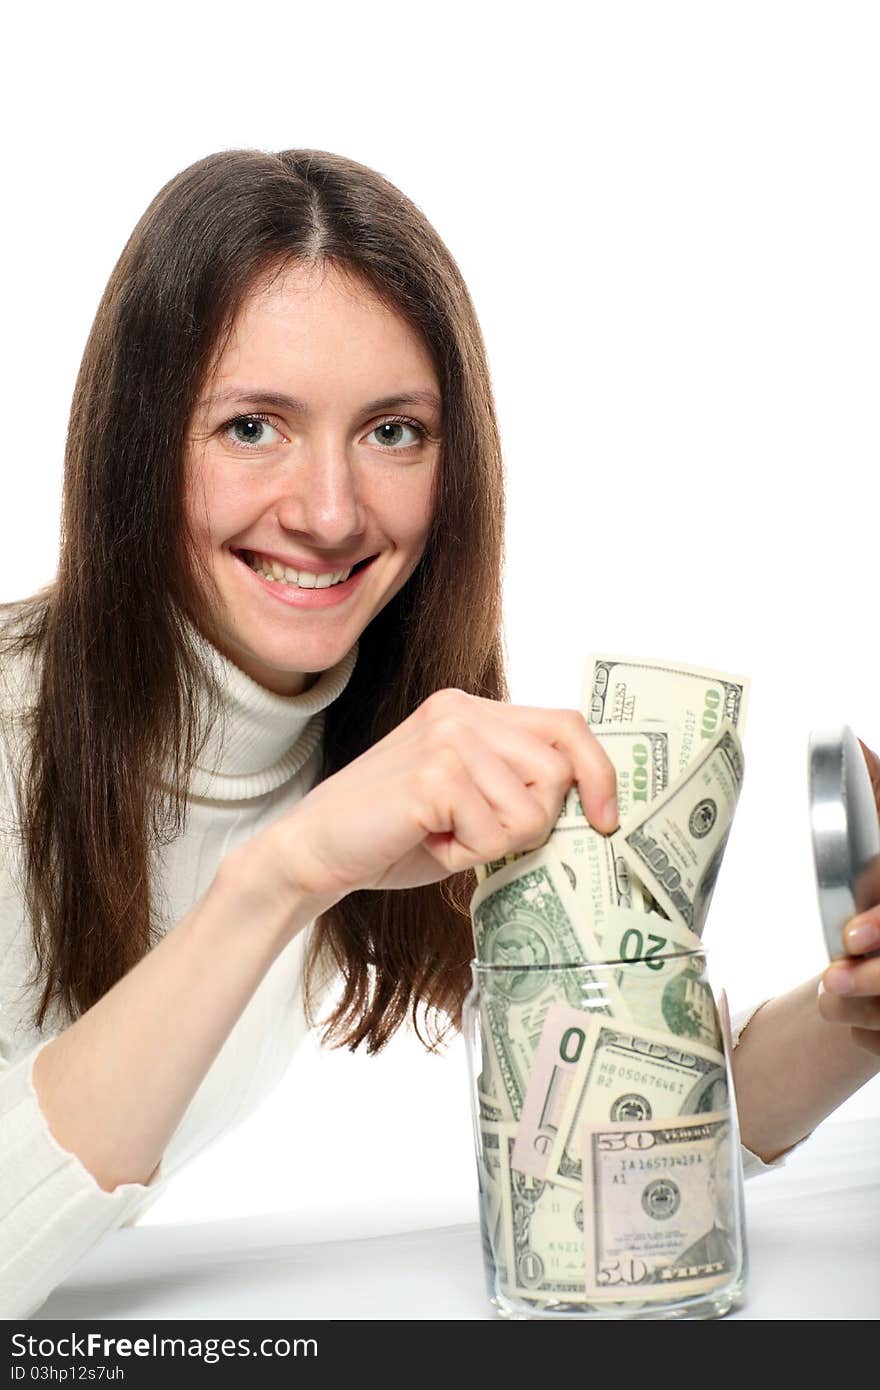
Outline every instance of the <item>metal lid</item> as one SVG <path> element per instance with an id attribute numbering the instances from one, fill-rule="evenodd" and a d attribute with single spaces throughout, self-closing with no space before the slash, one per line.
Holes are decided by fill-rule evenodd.
<path id="1" fill-rule="evenodd" d="M 820 915 L 830 958 L 847 955 L 841 933 L 849 919 L 880 902 L 880 820 L 868 769 L 860 744 L 848 725 L 832 730 L 812 731 L 809 741 L 809 794 L 810 816 Z"/>

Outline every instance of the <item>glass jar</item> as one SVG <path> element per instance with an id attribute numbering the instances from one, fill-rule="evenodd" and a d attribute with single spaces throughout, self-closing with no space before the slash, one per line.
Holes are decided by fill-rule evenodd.
<path id="1" fill-rule="evenodd" d="M 473 985 L 464 1003 L 463 1022 L 469 1069 L 487 1290 L 499 1316 L 519 1319 L 700 1318 L 723 1316 L 741 1301 L 746 1271 L 741 1157 L 728 1048 L 702 950 L 596 964 L 530 965 L 471 963 Z"/>

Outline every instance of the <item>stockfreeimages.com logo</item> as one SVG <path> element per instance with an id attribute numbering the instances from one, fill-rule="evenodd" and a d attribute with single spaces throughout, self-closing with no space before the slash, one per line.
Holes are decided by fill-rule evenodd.
<path id="1" fill-rule="evenodd" d="M 260 1357 L 284 1359 L 293 1356 L 318 1357 L 318 1346 L 316 1338 L 263 1338 L 252 1348 L 250 1338 L 165 1338 L 153 1333 L 150 1337 L 128 1338 L 107 1337 L 100 1333 L 68 1334 L 56 1339 L 16 1333 L 11 1338 L 13 1357 L 23 1357 L 35 1359 L 54 1358 L 94 1360 L 99 1359 L 153 1358 L 196 1359 L 211 1365 L 225 1358 Z M 12 1366 L 12 1379 L 20 1378 L 17 1373 L 27 1374 L 24 1366 Z"/>

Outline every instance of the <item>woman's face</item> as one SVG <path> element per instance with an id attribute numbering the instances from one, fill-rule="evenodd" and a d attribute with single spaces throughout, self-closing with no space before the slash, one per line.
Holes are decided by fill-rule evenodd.
<path id="1" fill-rule="evenodd" d="M 257 289 L 243 305 L 217 370 L 200 395 L 191 419 L 185 460 L 185 505 L 194 536 L 223 596 L 221 624 L 223 653 L 262 686 L 284 696 L 300 693 L 324 670 L 337 663 L 384 605 L 401 589 L 417 565 L 429 533 L 441 421 L 440 389 L 430 354 L 406 322 L 383 305 L 365 285 L 334 268 L 295 265 L 270 288 Z M 289 581 L 258 575 L 252 563 L 273 567 L 290 570 Z M 360 567 L 343 582 L 334 582 L 355 565 Z"/>

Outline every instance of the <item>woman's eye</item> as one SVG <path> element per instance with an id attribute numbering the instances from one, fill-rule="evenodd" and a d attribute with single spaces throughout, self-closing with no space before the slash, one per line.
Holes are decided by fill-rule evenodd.
<path id="1" fill-rule="evenodd" d="M 220 434 L 237 448 L 253 451 L 259 447 L 276 443 L 282 436 L 266 415 L 259 414 L 249 414 L 236 417 L 220 427 Z M 411 448 L 428 437 L 428 431 L 416 421 L 401 418 L 383 421 L 369 432 L 380 446 L 388 451 L 402 452 L 407 448 Z"/>
<path id="2" fill-rule="evenodd" d="M 275 442 L 267 437 L 267 430 L 280 437 L 279 433 L 265 415 L 247 415 L 237 417 L 222 427 L 222 434 L 238 447 L 248 449 L 263 444 Z"/>
<path id="3" fill-rule="evenodd" d="M 415 439 L 408 442 L 404 441 L 404 447 L 409 447 L 427 437 L 427 431 L 414 421 L 399 419 L 385 421 L 372 429 L 369 433 L 378 437 L 378 442 L 384 447 L 389 447 L 393 450 L 399 448 L 401 441 L 401 432 L 407 431 L 415 435 Z"/>

